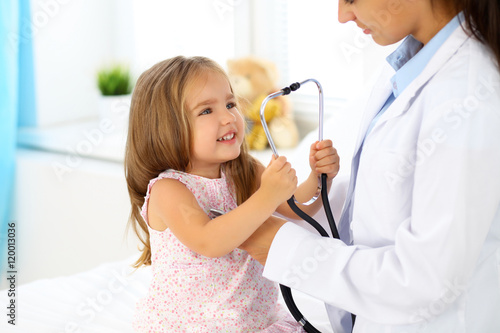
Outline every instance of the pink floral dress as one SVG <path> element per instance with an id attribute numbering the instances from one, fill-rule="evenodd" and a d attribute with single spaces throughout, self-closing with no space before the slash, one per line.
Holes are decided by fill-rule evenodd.
<path id="1" fill-rule="evenodd" d="M 209 258 L 195 253 L 181 243 L 169 229 L 160 232 L 149 228 L 152 257 L 152 280 L 147 297 L 141 300 L 137 305 L 136 317 L 134 321 L 134 329 L 140 332 L 304 332 L 302 328 L 277 301 L 278 297 L 278 289 L 276 284 L 262 277 L 263 267 L 244 251 L 237 249 L 220 258 Z M 211 208 L 228 212 L 237 206 L 224 173 L 220 179 L 210 179 L 172 170 L 167 170 L 154 179 L 150 181 L 142 211 L 143 218 L 147 222 L 147 208 L 151 189 L 158 180 L 166 178 L 176 179 L 185 185 L 195 196 L 200 206 L 208 215 Z"/>

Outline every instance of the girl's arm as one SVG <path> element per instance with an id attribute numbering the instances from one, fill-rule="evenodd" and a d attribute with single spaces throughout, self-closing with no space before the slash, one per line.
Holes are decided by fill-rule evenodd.
<path id="1" fill-rule="evenodd" d="M 310 149 L 309 162 L 311 168 L 311 172 L 308 178 L 299 186 L 294 194 L 295 197 L 298 202 L 303 203 L 308 201 L 317 193 L 319 184 L 318 181 L 322 173 L 327 173 L 327 190 L 330 190 L 333 178 L 338 174 L 340 160 L 335 148 L 332 145 L 332 140 L 324 140 L 320 142 L 317 141 L 311 145 Z M 313 216 L 322 206 L 322 201 L 320 196 L 315 202 L 307 206 L 299 204 L 297 206 L 308 215 Z M 277 208 L 277 212 L 291 219 L 297 219 L 298 217 L 290 208 L 286 202 L 284 202 Z"/>
<path id="2" fill-rule="evenodd" d="M 199 205 L 194 196 L 182 183 L 172 179 L 163 179 L 157 182 L 152 188 L 148 210 L 148 217 L 150 225 L 153 229 L 163 230 L 168 227 L 182 243 L 195 252 L 208 257 L 220 257 L 232 251 L 240 245 L 267 219 L 271 216 L 279 205 L 293 194 L 297 185 L 297 179 L 294 170 L 284 157 L 280 157 L 272 161 L 262 174 L 260 187 L 248 200 L 230 212 L 211 220 Z"/>

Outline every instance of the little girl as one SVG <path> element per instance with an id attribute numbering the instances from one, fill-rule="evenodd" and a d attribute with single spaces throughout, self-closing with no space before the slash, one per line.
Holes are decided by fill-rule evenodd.
<path id="1" fill-rule="evenodd" d="M 244 120 L 237 108 L 237 100 L 224 70 L 211 60 L 201 57 L 186 58 L 179 56 L 156 64 L 140 76 L 133 93 L 125 161 L 126 177 L 132 205 L 131 220 L 132 226 L 144 245 L 141 256 L 134 266 L 152 265 L 153 277 L 147 297 L 138 304 L 134 327 L 137 332 L 303 332 L 301 326 L 277 303 L 278 289 L 275 284 L 261 276 L 263 267 L 238 247 L 265 221 L 276 211 L 288 217 L 295 217 L 285 202 L 293 194 L 303 203 L 316 192 L 318 174 L 327 172 L 330 182 L 339 170 L 339 158 L 329 140 L 313 143 L 309 159 L 312 170 L 310 177 L 298 187 L 295 172 L 284 157 L 274 158 L 266 168 L 247 153 L 244 138 L 245 131 Z M 319 208 L 319 202 L 306 208 L 311 215 Z"/>

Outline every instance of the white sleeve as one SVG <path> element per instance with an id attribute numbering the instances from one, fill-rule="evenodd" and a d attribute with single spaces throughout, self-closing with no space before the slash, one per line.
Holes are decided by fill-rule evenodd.
<path id="1" fill-rule="evenodd" d="M 435 128 L 446 128 L 446 139 L 435 146 L 435 150 L 425 158 L 425 162 L 416 166 L 413 181 L 412 216 L 401 223 L 396 231 L 394 245 L 372 248 L 361 246 L 348 246 L 338 240 L 316 235 L 290 223 L 285 224 L 276 235 L 271 247 L 264 272 L 265 277 L 283 284 L 374 322 L 392 325 L 414 323 L 419 312 L 437 300 L 449 298 L 448 306 L 464 291 L 475 269 L 491 227 L 500 224 L 499 206 L 500 202 L 500 148 L 500 116 L 497 108 L 479 108 L 449 124 L 438 115 L 425 127 L 431 131 Z M 500 105 L 498 101 L 492 105 Z"/>

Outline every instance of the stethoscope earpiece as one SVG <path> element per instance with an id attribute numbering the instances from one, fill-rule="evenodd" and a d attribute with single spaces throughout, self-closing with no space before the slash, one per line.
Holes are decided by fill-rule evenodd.
<path id="1" fill-rule="evenodd" d="M 323 90 L 321 84 L 316 80 L 311 78 L 301 82 L 296 82 L 287 87 L 282 88 L 280 91 L 273 93 L 267 96 L 263 101 L 260 108 L 260 116 L 261 122 L 265 132 L 267 139 L 275 157 L 279 156 L 278 152 L 273 140 L 265 119 L 265 108 L 267 104 L 271 99 L 290 94 L 290 93 L 295 91 L 305 84 L 311 82 L 315 83 L 318 89 L 319 95 L 319 115 L 318 138 L 319 142 L 323 140 L 323 130 L 324 108 Z M 311 204 L 317 200 L 320 197 L 322 188 L 321 179 L 318 179 L 318 184 L 317 191 L 310 200 L 304 203 L 299 203 L 293 195 L 291 199 L 293 199 L 295 203 L 304 205 L 306 206 Z"/>

